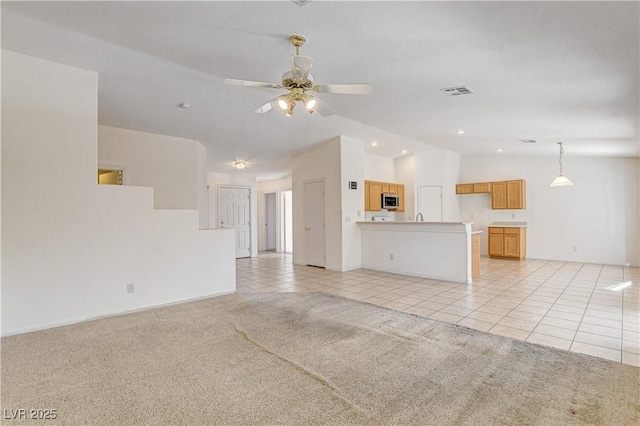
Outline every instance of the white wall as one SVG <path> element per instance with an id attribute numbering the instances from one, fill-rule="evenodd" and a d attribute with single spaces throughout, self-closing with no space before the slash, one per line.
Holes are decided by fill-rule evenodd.
<path id="1" fill-rule="evenodd" d="M 98 163 L 101 165 L 125 167 L 125 185 L 154 187 L 154 209 L 195 209 L 200 211 L 200 228 L 206 228 L 206 173 L 207 151 L 199 141 L 105 126 L 98 126 Z"/>
<path id="2" fill-rule="evenodd" d="M 2 50 L 2 229 L 2 335 L 6 335 L 80 321 L 90 318 L 234 291 L 235 287 L 235 268 L 232 232 L 227 231 L 198 231 L 198 210 L 153 210 L 153 191 L 149 188 L 97 185 L 97 74 L 90 72 Z M 127 282 L 136 284 L 136 293 L 126 293 Z"/>
<path id="3" fill-rule="evenodd" d="M 209 228 L 219 228 L 219 190 L 220 186 L 241 187 L 247 187 L 251 189 L 250 195 L 251 199 L 250 207 L 251 211 L 250 219 L 251 245 L 250 249 L 251 257 L 256 257 L 258 253 L 258 232 L 257 228 L 258 220 L 258 199 L 256 177 L 243 171 L 239 170 L 234 173 L 217 173 L 211 172 L 207 173 L 208 201 L 208 207 L 209 215 L 208 222 Z"/>
<path id="4" fill-rule="evenodd" d="M 294 157 L 292 161 L 293 220 L 293 264 L 306 264 L 305 258 L 304 203 L 305 182 L 317 180 L 323 180 L 325 189 L 325 220 L 326 242 L 326 268 L 332 270 L 342 270 L 342 215 L 340 206 L 342 194 L 340 189 L 341 183 L 340 137 L 337 137 L 311 150 Z"/>
<path id="5" fill-rule="evenodd" d="M 395 183 L 396 179 L 394 159 L 371 154 L 364 154 L 364 179 L 385 182 L 390 182 Z"/>
<path id="6" fill-rule="evenodd" d="M 340 186 L 341 194 L 342 230 L 342 265 L 341 270 L 345 271 L 360 268 L 361 262 L 361 231 L 356 222 L 364 219 L 364 167 L 365 161 L 364 142 L 344 136 L 340 136 L 340 146 L 341 182 Z M 357 190 L 349 189 L 348 184 L 351 180 L 357 182 Z"/>
<path id="7" fill-rule="evenodd" d="M 527 237 L 527 257 L 532 258 L 595 263 L 639 265 L 639 162 L 638 158 L 564 157 L 564 172 L 573 182 L 575 186 L 550 188 L 549 183 L 559 174 L 557 157 L 493 156 L 461 156 L 459 183 L 517 179 L 526 179 L 527 210 L 490 210 L 490 194 L 458 195 L 462 219 L 475 221 L 474 228 L 484 229 L 494 221 L 516 220 L 528 222 Z M 486 234 L 482 234 L 482 252 L 487 253 Z"/>
<path id="8" fill-rule="evenodd" d="M 428 150 L 414 154 L 414 206 L 419 206 L 419 202 L 418 198 L 419 194 L 418 188 L 421 186 L 442 186 L 442 209 L 444 222 L 455 222 L 460 221 L 460 212 L 458 200 L 455 194 L 455 185 L 458 179 L 459 167 L 459 155 L 451 151 L 437 148 L 433 148 Z"/>
<path id="9" fill-rule="evenodd" d="M 415 201 L 416 197 L 415 192 L 415 154 L 409 154 L 395 159 L 395 170 L 397 183 L 404 184 L 405 211 L 396 213 L 396 221 L 414 221 L 417 213 L 415 205 Z"/>

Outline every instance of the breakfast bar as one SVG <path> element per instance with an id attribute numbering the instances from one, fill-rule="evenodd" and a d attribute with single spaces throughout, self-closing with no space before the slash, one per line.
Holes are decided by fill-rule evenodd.
<path id="1" fill-rule="evenodd" d="M 473 235 L 482 231 L 472 231 L 472 222 L 396 222 L 392 221 L 366 222 L 358 222 L 361 231 L 362 253 L 362 267 L 374 270 L 470 284 L 473 278 L 473 266 L 472 243 Z"/>

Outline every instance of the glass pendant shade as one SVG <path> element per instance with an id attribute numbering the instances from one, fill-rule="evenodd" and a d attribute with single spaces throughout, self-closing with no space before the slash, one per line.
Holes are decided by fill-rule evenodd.
<path id="1" fill-rule="evenodd" d="M 561 174 L 557 177 L 554 180 L 550 185 L 550 187 L 563 186 L 573 186 L 573 183 L 565 176 Z"/>
<path id="2" fill-rule="evenodd" d="M 560 147 L 560 153 L 559 160 L 560 172 L 559 174 L 550 185 L 550 187 L 567 186 L 573 186 L 573 183 L 563 174 L 562 163 L 562 156 L 564 152 L 564 149 L 561 142 L 557 142 Z"/>

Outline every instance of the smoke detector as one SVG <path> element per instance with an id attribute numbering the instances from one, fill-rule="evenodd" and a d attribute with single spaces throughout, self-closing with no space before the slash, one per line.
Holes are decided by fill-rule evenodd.
<path id="1" fill-rule="evenodd" d="M 470 94 L 475 93 L 472 89 L 465 85 L 461 85 L 463 86 L 457 86 L 446 88 L 439 89 L 442 91 L 442 92 L 450 96 L 457 96 Z"/>

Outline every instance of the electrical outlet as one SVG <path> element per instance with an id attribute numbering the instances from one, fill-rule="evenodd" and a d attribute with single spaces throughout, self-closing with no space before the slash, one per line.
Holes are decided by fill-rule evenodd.
<path id="1" fill-rule="evenodd" d="M 389 256 L 390 260 L 394 260 L 394 254 L 392 253 L 391 252 Z"/>
<path id="2" fill-rule="evenodd" d="M 516 213 L 512 213 L 511 216 L 514 220 L 516 217 Z"/>
<path id="3" fill-rule="evenodd" d="M 134 293 L 135 291 L 135 284 L 133 283 L 128 283 L 127 286 L 127 292 L 130 293 Z"/>
<path id="4" fill-rule="evenodd" d="M 578 248 L 577 246 L 573 246 L 572 249 L 573 252 L 578 252 Z"/>

